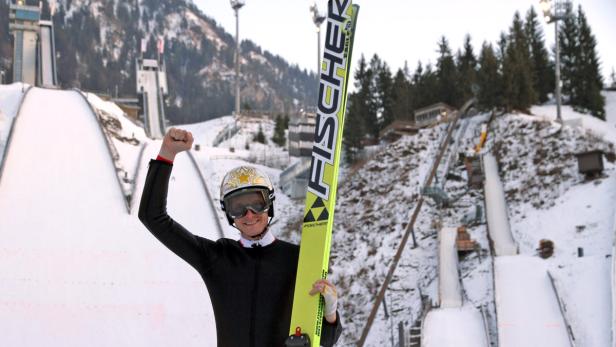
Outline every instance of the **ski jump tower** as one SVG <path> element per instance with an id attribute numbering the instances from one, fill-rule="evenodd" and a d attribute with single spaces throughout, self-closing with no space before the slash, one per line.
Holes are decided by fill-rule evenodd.
<path id="1" fill-rule="evenodd" d="M 39 85 L 47 87 L 58 85 L 57 78 L 57 74 L 55 54 L 55 42 L 53 25 L 52 21 L 41 20 L 39 23 L 39 62 L 38 77 Z"/>
<path id="2" fill-rule="evenodd" d="M 164 51 L 164 41 L 160 37 L 157 46 L 157 59 L 144 59 L 143 54 L 146 50 L 145 41 L 142 41 L 141 48 L 141 57 L 137 59 L 136 67 L 137 71 L 137 93 L 140 94 L 140 101 L 144 126 L 146 132 L 150 138 L 159 139 L 163 138 L 165 131 L 164 97 L 168 94 L 166 71 L 163 55 Z"/>
<path id="3" fill-rule="evenodd" d="M 51 87 L 58 85 L 57 78 L 55 52 L 55 42 L 52 22 L 40 20 L 40 6 L 34 6 L 26 5 L 25 1 L 21 0 L 14 3 L 10 2 L 9 24 L 9 28 L 13 35 L 14 39 L 13 72 L 13 82 L 23 82 L 32 85 Z"/>

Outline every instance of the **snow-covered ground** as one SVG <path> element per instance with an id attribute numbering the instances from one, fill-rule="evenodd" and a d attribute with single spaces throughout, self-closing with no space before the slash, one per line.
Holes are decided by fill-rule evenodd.
<path id="1" fill-rule="evenodd" d="M 601 93 L 605 96 L 606 104 L 605 108 L 606 114 L 606 121 L 602 121 L 590 115 L 577 112 L 570 106 L 564 105 L 561 108 L 561 115 L 564 121 L 573 127 L 587 131 L 598 137 L 616 144 L 616 92 L 612 91 Z M 556 105 L 543 105 L 541 106 L 532 106 L 531 113 L 537 118 L 548 120 L 556 120 Z"/>
<path id="2" fill-rule="evenodd" d="M 135 184 L 136 176 L 140 167 L 140 157 L 145 146 L 147 145 L 148 139 L 143 128 L 138 125 L 133 123 L 115 103 L 103 100 L 93 93 L 83 93 L 87 100 L 92 106 L 101 125 L 103 126 L 107 140 L 110 144 L 111 150 L 114 157 L 114 165 L 125 196 L 127 200 L 131 200 L 137 189 Z"/>
<path id="3" fill-rule="evenodd" d="M 159 243 L 138 221 L 135 213 L 127 214 L 113 165 L 97 122 L 84 100 L 77 92 L 33 89 L 23 107 L 6 160 L 5 172 L 0 183 L 0 289 L 0 321 L 2 346 L 97 346 L 174 345 L 215 346 L 213 316 L 200 276 Z M 207 215 L 207 203 L 203 191 L 195 190 L 196 172 L 185 158 L 180 157 L 174 179 L 178 182 L 194 182 L 186 185 L 176 184 L 169 197 L 170 213 L 194 232 L 212 238 L 219 237 L 209 225 L 212 217 Z"/>
<path id="4" fill-rule="evenodd" d="M 547 273 L 545 261 L 537 257 L 516 255 L 514 256 L 497 256 L 495 262 L 495 287 L 498 316 L 498 327 L 499 345 L 504 347 L 525 346 L 569 346 L 569 340 L 564 320 L 560 310 L 557 298 Z"/>
<path id="5" fill-rule="evenodd" d="M 153 238 L 135 216 L 148 160 L 156 155 L 160 144 L 144 137 L 142 129 L 125 118 L 119 107 L 87 94 L 118 156 L 111 159 L 94 116 L 77 93 L 34 89 L 35 100 L 24 105 L 0 185 L 0 300 L 1 345 L 56 345 L 131 346 L 142 345 L 215 346 L 215 327 L 205 288 L 197 273 Z M 567 125 L 555 134 L 553 105 L 532 107 L 532 115 L 510 114 L 494 119 L 489 137 L 497 159 L 507 201 L 512 234 L 522 257 L 541 264 L 552 274 L 577 346 L 608 346 L 611 340 L 611 270 L 616 192 L 616 165 L 613 160 L 616 124 L 616 92 L 606 93 L 607 123 L 562 107 Z M 419 197 L 419 186 L 426 178 L 446 127 L 440 126 L 401 139 L 384 147 L 362 167 L 343 178 L 339 189 L 330 271 L 340 293 L 340 311 L 345 327 L 339 346 L 354 346 Z M 291 200 L 278 189 L 278 176 L 289 159 L 284 149 L 271 144 L 274 122 L 245 121 L 237 135 L 212 148 L 212 139 L 233 120 L 230 116 L 202 123 L 180 126 L 193 132 L 200 149 L 191 151 L 200 171 L 196 171 L 187 154 L 179 155 L 175 164 L 169 200 L 169 213 L 194 233 L 213 239 L 220 237 L 219 222 L 226 237 L 237 238 L 237 231 L 229 226 L 218 208 L 219 183 L 227 169 L 251 162 L 270 174 L 277 190 L 276 215 L 272 229 L 278 237 L 298 243 L 303 201 Z M 397 326 L 401 322 L 407 338 L 411 327 L 422 320 L 424 307 L 438 304 L 438 229 L 459 226 L 464 216 L 483 202 L 481 191 L 466 189 L 464 166 L 454 162 L 444 189 L 450 196 L 459 198 L 452 207 L 442 210 L 426 199 L 414 229 L 418 247 L 410 239 L 385 296 L 388 314 L 381 306 L 365 345 L 378 346 L 397 340 Z M 468 225 L 470 237 L 479 243 L 480 251 L 461 255 L 458 263 L 464 303 L 463 309 L 432 309 L 423 321 L 426 346 L 443 346 L 457 336 L 475 334 L 483 342 L 480 311 L 485 312 L 491 343 L 496 346 L 498 327 L 494 302 L 492 259 L 485 224 Z M 574 153 L 597 148 L 606 151 L 605 170 L 601 178 L 587 180 L 578 174 Z M 21 85 L 0 86 L 0 129 L 5 129 L 16 113 L 21 95 Z M 477 142 L 477 131 L 488 115 L 473 117 L 459 149 L 471 147 Z M 540 238 L 554 241 L 555 255 L 545 260 L 535 257 Z M 270 143 L 264 145 L 250 142 L 260 123 Z M 128 190 L 134 191 L 130 216 L 122 206 Z M 542 315 L 518 309 L 512 319 Z M 199 172 L 203 177 L 209 197 L 205 194 Z M 6 144 L 1 132 L 0 148 Z M 119 189 L 116 174 L 124 184 Z"/>
<path id="6" fill-rule="evenodd" d="M 521 254 L 535 257 L 539 239 L 548 238 L 556 243 L 556 251 L 553 257 L 542 261 L 547 264 L 565 308 L 565 315 L 572 328 L 578 346 L 607 346 L 610 340 L 611 307 L 610 290 L 610 269 L 616 197 L 613 192 L 614 177 L 612 124 L 575 112 L 568 106 L 562 107 L 565 120 L 578 119 L 556 133 L 557 127 L 547 120 L 555 118 L 555 106 L 533 106 L 535 116 L 512 114 L 495 118 L 490 135 L 490 146 L 494 149 L 505 190 L 512 232 Z M 405 191 L 405 178 L 422 177 L 426 170 L 416 169 L 415 165 L 426 167 L 434 153 L 406 154 L 400 148 L 410 152 L 428 146 L 442 136 L 436 135 L 426 142 L 421 133 L 413 139 L 403 138 L 386 148 L 355 175 L 358 184 L 340 187 L 332 261 L 333 279 L 344 287 L 342 301 L 347 325 L 341 345 L 352 346 L 365 326 L 365 320 L 389 265 L 400 237 L 400 228 L 404 227 L 414 204 L 413 198 L 400 200 L 396 197 Z M 421 318 L 422 294 L 430 302 L 437 303 L 434 286 L 437 264 L 434 238 L 439 222 L 445 226 L 459 226 L 463 216 L 477 204 L 483 205 L 483 199 L 473 190 L 465 192 L 465 183 L 452 179 L 445 184 L 445 191 L 454 196 L 463 195 L 453 207 L 439 212 L 430 204 L 422 208 L 416 228 L 418 247 L 407 246 L 385 297 L 389 315 L 380 307 L 366 345 L 375 346 L 390 343 L 401 321 L 406 331 Z M 466 303 L 486 311 L 492 344 L 498 343 L 498 328 L 494 300 L 492 263 L 485 225 L 476 225 L 469 228 L 470 236 L 480 243 L 481 252 L 462 257 L 459 264 Z M 603 178 L 587 182 L 577 174 L 577 163 L 573 154 L 587 149 L 603 149 L 606 154 L 604 161 L 606 168 Z M 486 117 L 480 114 L 470 127 L 461 147 L 472 147 L 478 140 L 478 129 Z M 577 247 L 570 246 L 575 238 L 583 240 L 585 258 L 577 258 Z M 612 93 L 606 108 L 608 121 L 615 119 Z M 455 176 L 465 178 L 464 168 L 458 164 L 451 172 Z M 592 299 L 585 304 L 581 293 L 591 293 Z M 576 234 L 577 224 L 586 226 L 582 235 Z M 397 158 L 397 163 L 389 162 L 389 155 Z M 598 326 L 592 327 L 598 317 L 602 321 Z M 522 312 L 527 320 L 533 313 Z M 573 195 L 579 184 L 580 195 Z M 337 243 L 353 247 L 336 247 Z M 442 330 L 456 327 L 442 326 Z"/>
<path id="7" fill-rule="evenodd" d="M 523 115 L 506 115 L 493 126 L 496 139 L 495 150 L 507 198 L 511 228 L 522 255 L 536 257 L 540 239 L 547 239 L 554 242 L 554 256 L 541 261 L 553 276 L 559 293 L 566 309 L 564 315 L 571 326 L 576 345 L 587 346 L 610 346 L 611 332 L 611 286 L 610 267 L 614 237 L 614 216 L 616 212 L 616 170 L 614 140 L 609 124 L 572 111 L 569 107 L 563 107 L 564 119 L 582 119 L 581 124 L 565 126 L 560 132 L 554 134 L 551 129 L 553 124 L 537 118 Z M 591 180 L 578 173 L 575 153 L 598 149 L 605 151 L 604 163 L 605 169 L 602 176 Z M 544 112 L 549 112 L 548 106 L 543 106 Z"/>
<path id="8" fill-rule="evenodd" d="M 381 286 L 419 197 L 419 187 L 426 179 L 439 146 L 438 140 L 446 127 L 441 126 L 423 130 L 414 136 L 405 136 L 388 146 L 346 180 L 339 188 L 330 264 L 331 279 L 338 285 L 341 294 L 341 308 L 345 323 L 345 329 L 339 345 L 344 346 L 354 346 L 361 335 L 376 294 Z M 422 211 L 429 211 L 419 215 L 415 228 L 418 247 L 413 249 L 410 239 L 385 297 L 388 315 L 381 306 L 366 343 L 367 347 L 389 343 L 389 337 L 401 321 L 406 332 L 422 314 L 422 300 L 426 295 L 434 302 L 438 301 L 438 288 L 436 279 L 438 254 L 437 227 L 434 223 L 435 207 L 424 202 Z"/>
<path id="9" fill-rule="evenodd" d="M 426 317 L 424 324 L 424 334 L 425 338 L 422 342 L 422 347 L 488 347 L 486 339 L 486 334 L 482 320 L 481 314 L 471 305 L 457 308 L 441 308 L 430 311 Z"/>
<path id="10" fill-rule="evenodd" d="M 16 115 L 17 115 L 19 105 L 26 91 L 29 86 L 21 83 L 16 83 L 9 85 L 4 85 L 0 84 L 0 163 L 1 163 L 5 153 L 5 149 L 12 124 Z"/>
<path id="11" fill-rule="evenodd" d="M 242 116 L 237 123 L 239 131 L 231 137 L 223 141 L 216 146 L 217 153 L 211 155 L 211 159 L 240 159 L 245 161 L 278 169 L 283 169 L 287 167 L 291 160 L 285 146 L 281 147 L 274 144 L 271 139 L 273 135 L 274 131 L 275 122 L 267 117 L 254 117 Z M 213 141 L 221 130 L 226 126 L 233 124 L 235 121 L 231 115 L 205 122 L 182 126 L 182 128 L 189 130 L 195 135 L 195 143 L 199 143 L 205 146 L 212 146 Z M 254 141 L 255 136 L 258 132 L 261 127 L 267 143 L 264 144 Z"/>

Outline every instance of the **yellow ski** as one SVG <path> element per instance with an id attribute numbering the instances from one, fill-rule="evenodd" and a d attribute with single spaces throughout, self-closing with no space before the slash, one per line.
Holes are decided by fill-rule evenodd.
<path id="1" fill-rule="evenodd" d="M 312 152 L 311 165 L 303 224 L 290 330 L 292 338 L 300 328 L 302 333 L 307 334 L 312 347 L 319 347 L 323 317 L 323 301 L 320 295 L 310 296 L 308 293 L 317 279 L 327 277 L 329 257 L 335 205 L 339 165 L 347 98 L 347 85 L 350 74 L 351 56 L 357 16 L 359 6 L 351 4 L 351 0 L 329 0 L 324 52 L 321 65 L 314 144 Z M 289 344 L 290 338 L 286 345 L 303 345 L 301 344 Z"/>

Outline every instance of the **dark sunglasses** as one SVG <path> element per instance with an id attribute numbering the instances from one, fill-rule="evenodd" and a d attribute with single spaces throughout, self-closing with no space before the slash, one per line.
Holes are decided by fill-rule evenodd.
<path id="1" fill-rule="evenodd" d="M 262 203 L 256 203 L 252 204 L 235 207 L 229 210 L 229 214 L 231 218 L 236 219 L 241 218 L 245 216 L 249 210 L 256 214 L 267 212 L 269 209 L 269 205 Z"/>
<path id="2" fill-rule="evenodd" d="M 230 195 L 229 197 L 225 198 L 226 213 L 233 219 L 237 219 L 245 216 L 249 210 L 256 214 L 267 212 L 269 210 L 271 203 L 267 193 L 260 189 L 258 190 L 251 190 Z"/>

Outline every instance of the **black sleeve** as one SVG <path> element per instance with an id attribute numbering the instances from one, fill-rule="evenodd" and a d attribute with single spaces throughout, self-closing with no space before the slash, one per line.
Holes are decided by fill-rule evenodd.
<path id="1" fill-rule="evenodd" d="M 151 160 L 149 166 L 140 203 L 138 216 L 140 220 L 153 235 L 169 249 L 197 269 L 204 265 L 203 261 L 208 262 L 210 266 L 215 257 L 215 242 L 195 235 L 191 233 L 169 216 L 166 209 L 169 180 L 173 165 L 155 160 Z"/>
<path id="2" fill-rule="evenodd" d="M 332 347 L 338 340 L 342 332 L 342 326 L 339 314 L 336 312 L 336 323 L 329 323 L 323 316 L 323 321 L 321 337 L 320 342 L 321 346 L 326 347 Z"/>

